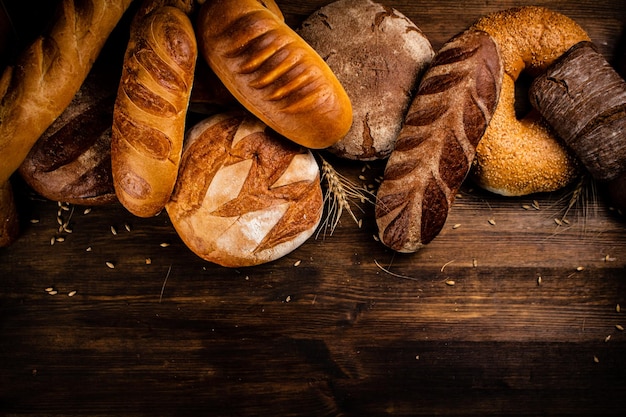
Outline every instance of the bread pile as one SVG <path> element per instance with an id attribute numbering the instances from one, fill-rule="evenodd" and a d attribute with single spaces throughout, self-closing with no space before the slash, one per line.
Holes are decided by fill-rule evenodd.
<path id="1" fill-rule="evenodd" d="M 378 191 L 375 214 L 381 242 L 398 252 L 414 252 L 435 238 L 443 226 L 457 191 L 468 175 L 486 189 L 505 195 L 520 195 L 561 188 L 583 169 L 601 173 L 597 178 L 610 184 L 619 205 L 622 201 L 626 172 L 625 85 L 608 67 L 605 75 L 587 75 L 596 85 L 590 91 L 577 68 L 579 43 L 591 43 L 583 29 L 566 17 L 542 7 L 514 8 L 486 16 L 453 37 L 436 53 L 418 27 L 397 10 L 369 0 L 338 0 L 317 10 L 295 31 L 287 25 L 275 1 L 236 0 L 140 0 L 130 10 L 129 36 L 112 96 L 87 78 L 107 38 L 129 7 L 132 0 L 63 0 L 53 28 L 20 56 L 19 64 L 6 69 L 0 80 L 1 214 L 0 245 L 8 245 L 15 237 L 16 214 L 8 178 L 17 170 L 32 188 L 47 198 L 79 204 L 105 204 L 116 200 L 137 217 L 152 217 L 165 209 L 183 242 L 201 258 L 228 267 L 250 266 L 278 259 L 304 243 L 318 228 L 324 209 L 318 164 L 312 152 L 328 151 L 345 160 L 386 160 L 384 179 Z M 510 115 L 515 82 L 523 69 L 549 82 L 560 76 L 558 85 L 575 85 L 599 98 L 589 111 L 592 127 L 573 128 L 566 120 L 579 116 L 574 102 L 567 112 L 551 105 L 568 99 L 561 92 L 537 82 L 532 89 L 533 116 L 520 122 Z M 512 159 L 500 149 L 510 148 L 505 139 L 518 123 L 540 140 L 531 146 L 548 159 L 547 166 Z M 619 150 L 614 156 L 595 143 L 598 134 L 616 136 Z M 539 172 L 543 179 L 519 179 L 518 172 Z M 602 92 L 607 84 L 617 99 L 603 103 Z M 514 154 L 520 155 L 530 141 L 515 144 Z M 584 57 L 602 61 L 602 57 L 584 48 Z M 554 158 L 544 151 L 554 149 Z"/>

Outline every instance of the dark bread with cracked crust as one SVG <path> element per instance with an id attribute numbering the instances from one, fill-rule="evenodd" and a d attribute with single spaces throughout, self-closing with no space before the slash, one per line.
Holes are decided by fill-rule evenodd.
<path id="1" fill-rule="evenodd" d="M 375 213 L 381 241 L 387 246 L 399 252 L 413 252 L 431 241 L 441 231 L 458 189 L 469 172 L 476 148 L 490 120 L 498 101 L 503 71 L 497 47 L 490 36 L 481 31 L 469 30 L 454 37 L 443 46 L 424 75 L 406 117 L 395 147 L 386 165 L 383 182 L 378 190 Z"/>
<path id="2" fill-rule="evenodd" d="M 371 160 L 387 158 L 392 151 L 406 113 L 417 88 L 419 79 L 435 54 L 428 39 L 413 22 L 396 9 L 368 0 L 338 0 L 321 8 L 306 19 L 298 32 L 326 61 L 344 87 L 352 103 L 354 121 L 350 130 L 345 137 L 328 149 L 336 155 L 355 160 Z"/>

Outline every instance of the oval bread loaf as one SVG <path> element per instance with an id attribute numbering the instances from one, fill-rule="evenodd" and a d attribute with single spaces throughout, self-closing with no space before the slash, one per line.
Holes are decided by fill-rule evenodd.
<path id="1" fill-rule="evenodd" d="M 123 70 L 114 109 L 111 150 L 113 179 L 118 199 L 130 212 L 140 217 L 150 217 L 159 213 L 169 199 L 176 180 L 184 136 L 186 115 L 193 82 L 197 50 L 194 30 L 188 16 L 177 7 L 165 6 L 154 9 L 134 21 L 124 61 Z"/>
<path id="2" fill-rule="evenodd" d="M 352 124 L 352 109 L 349 97 L 332 71 L 315 50 L 284 22 L 283 17 L 274 1 L 238 0 L 215 0 L 205 2 L 200 10 L 197 26 L 200 51 L 218 77 L 244 107 L 281 135 L 301 145 L 311 148 L 326 148 L 344 137 Z"/>
<path id="3" fill-rule="evenodd" d="M 172 197 L 166 208 L 173 225 L 181 238 L 192 251 L 205 260 L 228 267 L 240 267 L 261 264 L 277 259 L 296 249 L 312 235 L 320 221 L 323 208 L 323 199 L 317 162 L 310 151 L 279 136 L 258 119 L 246 113 L 222 113 L 208 118 L 198 123 L 188 132 L 182 157 L 179 177 Z"/>
<path id="4" fill-rule="evenodd" d="M 415 24 L 397 10 L 369 0 L 339 0 L 321 8 L 304 21 L 298 32 L 325 60 L 345 89 L 351 101 L 353 110 L 353 124 L 346 136 L 328 149 L 334 153 L 345 158 L 359 160 L 371 160 L 387 158 L 393 149 L 398 134 L 422 73 L 435 54 L 429 41 Z"/>

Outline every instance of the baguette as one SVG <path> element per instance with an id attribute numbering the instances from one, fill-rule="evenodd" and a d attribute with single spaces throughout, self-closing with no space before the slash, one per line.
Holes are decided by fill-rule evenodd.
<path id="1" fill-rule="evenodd" d="M 15 66 L 6 68 L 0 80 L 0 153 L 2 160 L 0 167 L 0 184 L 6 182 L 20 165 L 33 145 L 40 136 L 67 107 L 85 79 L 109 35 L 133 0 L 62 0 L 52 27 L 47 34 L 36 39 L 20 56 Z"/>
<path id="2" fill-rule="evenodd" d="M 126 209 L 139 217 L 149 217 L 158 214 L 169 200 L 176 181 L 184 137 L 185 121 L 192 86 L 197 55 L 197 47 L 193 27 L 187 14 L 179 8 L 168 5 L 149 9 L 145 14 L 141 11 L 133 23 L 124 61 L 121 78 L 114 108 L 111 144 L 111 157 L 113 180 L 117 197 Z"/>
<path id="3" fill-rule="evenodd" d="M 197 27 L 200 51 L 215 73 L 241 104 L 278 133 L 299 144 L 311 148 L 325 148 L 335 143 L 345 136 L 352 124 L 352 109 L 349 97 L 332 71 L 318 53 L 288 26 L 274 1 L 238 0 L 215 0 L 204 3 L 199 12 Z"/>
<path id="4" fill-rule="evenodd" d="M 409 109 L 395 146 L 385 168 L 384 177 L 377 194 L 375 213 L 380 239 L 387 246 L 399 252 L 414 252 L 432 240 L 441 230 L 458 189 L 469 172 L 476 148 L 489 122 L 497 104 L 503 76 L 503 71 L 497 47 L 492 38 L 483 31 L 468 30 L 447 42 L 436 55 L 430 67 L 423 76 L 416 95 Z"/>

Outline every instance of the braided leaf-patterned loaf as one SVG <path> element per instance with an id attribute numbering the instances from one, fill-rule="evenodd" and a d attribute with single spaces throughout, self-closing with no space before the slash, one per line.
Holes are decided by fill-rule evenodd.
<path id="1" fill-rule="evenodd" d="M 252 115 L 241 113 L 222 113 L 208 118 L 198 123 L 187 133 L 178 180 L 171 199 L 166 208 L 173 225 L 186 245 L 201 258 L 228 267 L 251 266 L 275 260 L 294 250 L 312 235 L 321 219 L 323 204 L 318 165 L 311 152 L 281 137 Z"/>
<path id="2" fill-rule="evenodd" d="M 497 104 L 503 73 L 497 47 L 490 36 L 481 31 L 469 30 L 453 38 L 443 46 L 424 75 L 406 117 L 395 146 L 384 171 L 384 179 L 378 190 L 375 213 L 381 241 L 387 246 L 399 252 L 414 252 L 432 240 L 442 229 L 455 195 L 470 169 L 475 153 L 475 149 L 489 122 Z"/>

